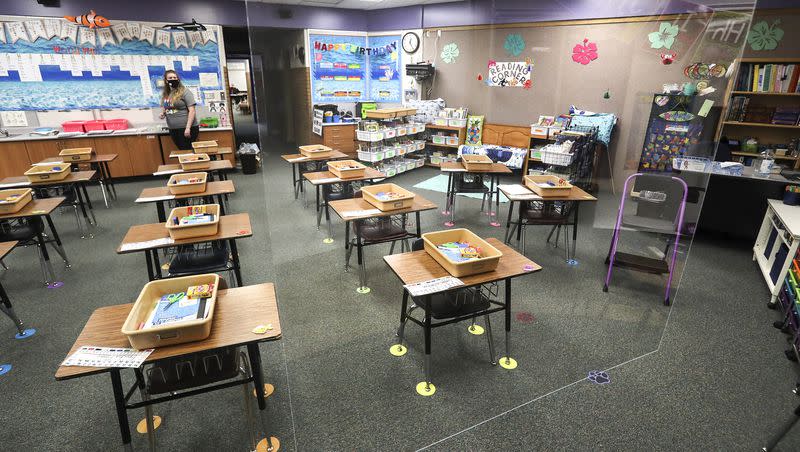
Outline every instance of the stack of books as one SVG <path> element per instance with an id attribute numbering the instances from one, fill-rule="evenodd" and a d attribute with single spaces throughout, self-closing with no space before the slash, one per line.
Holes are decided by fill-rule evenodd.
<path id="1" fill-rule="evenodd" d="M 795 64 L 742 64 L 739 71 L 735 87 L 736 91 L 768 92 L 779 93 L 800 93 L 800 87 L 798 83 L 798 78 L 800 78 L 800 67 Z"/>
<path id="2" fill-rule="evenodd" d="M 731 100 L 731 104 L 726 121 L 736 121 L 740 122 L 744 120 L 749 102 L 749 96 L 733 96 Z"/>
<path id="3" fill-rule="evenodd" d="M 772 124 L 781 125 L 791 125 L 796 126 L 800 120 L 800 108 L 792 106 L 788 107 L 776 107 L 772 117 Z"/>

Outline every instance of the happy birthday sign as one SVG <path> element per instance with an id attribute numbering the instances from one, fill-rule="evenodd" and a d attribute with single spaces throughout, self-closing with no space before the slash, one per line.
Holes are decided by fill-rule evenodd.
<path id="1" fill-rule="evenodd" d="M 353 44 L 345 43 L 326 43 L 319 41 L 314 41 L 314 49 L 321 52 L 328 51 L 337 51 L 365 55 L 380 55 L 389 54 L 397 51 L 397 41 L 394 41 L 384 46 L 376 47 L 364 47 Z"/>
<path id="2" fill-rule="evenodd" d="M 529 63 L 524 61 L 516 62 L 498 62 L 490 61 L 488 68 L 489 70 L 487 80 L 487 86 L 514 87 L 519 87 L 530 88 L 531 84 L 531 67 Z"/>

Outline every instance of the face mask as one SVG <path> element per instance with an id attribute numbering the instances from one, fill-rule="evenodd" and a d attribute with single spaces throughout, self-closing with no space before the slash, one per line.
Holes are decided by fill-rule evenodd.
<path id="1" fill-rule="evenodd" d="M 179 80 L 169 80 L 167 81 L 170 87 L 174 89 L 175 88 L 176 88 L 179 86 L 180 82 Z"/>

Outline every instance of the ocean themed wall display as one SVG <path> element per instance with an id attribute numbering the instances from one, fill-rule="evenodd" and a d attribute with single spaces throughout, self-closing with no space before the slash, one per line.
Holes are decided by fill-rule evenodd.
<path id="1" fill-rule="evenodd" d="M 777 26 L 780 24 L 780 20 L 777 20 L 770 24 L 763 20 L 751 26 L 749 34 L 748 32 L 747 40 L 752 50 L 760 51 L 765 50 L 773 50 L 777 48 L 778 44 L 784 36 L 784 30 Z"/>
<path id="2" fill-rule="evenodd" d="M 0 106 L 0 110 L 53 110 L 158 107 L 163 73 L 169 69 L 177 71 L 184 84 L 194 93 L 199 104 L 205 104 L 205 93 L 218 92 L 224 89 L 222 85 L 223 50 L 218 38 L 221 28 L 210 24 L 205 31 L 162 30 L 160 24 L 113 21 L 93 11 L 83 15 L 48 18 L 0 16 Z"/>
<path id="3" fill-rule="evenodd" d="M 659 30 L 648 34 L 648 38 L 651 48 L 658 49 L 662 48 L 671 49 L 681 28 L 677 25 L 674 25 L 669 22 L 661 22 L 659 26 Z"/>
<path id="4" fill-rule="evenodd" d="M 512 87 L 521 87 L 528 89 L 532 86 L 531 73 L 531 65 L 524 61 L 510 62 L 498 62 L 490 60 L 488 64 L 487 86 Z"/>
<path id="5" fill-rule="evenodd" d="M 588 39 L 584 39 L 582 44 L 576 44 L 572 50 L 572 60 L 583 65 L 588 65 L 592 61 L 598 58 L 598 49 L 595 42 L 589 42 Z"/>
<path id="6" fill-rule="evenodd" d="M 374 48 L 386 50 L 367 55 L 369 70 L 368 87 L 369 99 L 378 102 L 402 102 L 402 53 L 398 46 L 401 41 L 401 35 L 368 36 L 368 45 Z"/>
<path id="7" fill-rule="evenodd" d="M 517 57 L 522 53 L 525 48 L 525 42 L 521 35 L 512 33 L 507 35 L 504 44 L 504 49 L 512 56 Z"/>

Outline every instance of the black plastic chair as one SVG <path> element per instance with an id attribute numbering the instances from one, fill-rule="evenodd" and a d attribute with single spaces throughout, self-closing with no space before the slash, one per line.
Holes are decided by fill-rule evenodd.
<path id="1" fill-rule="evenodd" d="M 557 236 L 553 245 L 557 247 L 561 232 L 561 228 L 564 227 L 564 243 L 566 259 L 569 259 L 569 249 L 570 251 L 568 228 L 570 226 L 574 227 L 573 210 L 575 207 L 575 202 L 566 202 L 558 201 L 554 202 L 532 201 L 526 201 L 521 203 L 518 220 L 515 225 L 517 238 L 522 254 L 525 254 L 526 244 L 526 228 L 529 226 L 552 226 L 551 230 L 547 238 L 548 243 L 555 231 Z"/>
<path id="2" fill-rule="evenodd" d="M 230 253 L 229 248 L 226 242 L 217 241 L 206 244 L 181 246 L 171 260 L 169 266 L 169 277 L 183 276 L 208 273 L 229 272 L 235 275 L 233 267 L 230 263 Z M 241 281 L 237 281 L 237 286 L 241 286 Z"/>
<path id="3" fill-rule="evenodd" d="M 44 286 L 56 279 L 49 259 L 49 255 L 45 247 L 46 246 L 44 221 L 39 217 L 28 217 L 10 221 L 0 221 L 0 242 L 11 241 L 18 241 L 21 246 L 36 246 L 39 261 L 43 277 Z M 68 264 L 66 257 L 62 254 L 64 261 Z M 57 250 L 60 255 L 62 251 Z"/>

